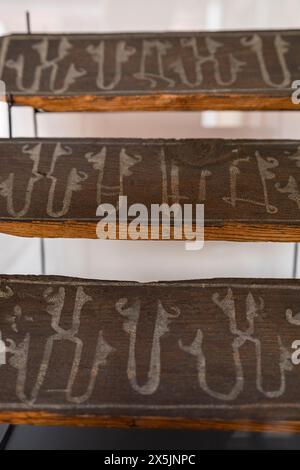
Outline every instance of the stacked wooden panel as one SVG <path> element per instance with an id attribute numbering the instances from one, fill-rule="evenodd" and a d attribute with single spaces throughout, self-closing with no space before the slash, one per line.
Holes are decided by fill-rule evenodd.
<path id="1" fill-rule="evenodd" d="M 6 347 L 0 368 L 0 421 L 22 423 L 166 426 L 263 430 L 299 430 L 298 368 L 299 281 L 225 279 L 149 284 L 90 281 L 61 278 L 0 276 L 0 330 Z M 97 206 L 103 203 L 116 204 L 120 196 L 127 196 L 129 204 L 142 203 L 149 209 L 152 203 L 205 204 L 205 240 L 300 241 L 299 193 L 300 141 L 84 139 L 13 139 L 0 141 L 0 232 L 22 236 L 96 238 Z M 10 103 L 50 111 L 202 110 L 207 109 L 260 110 L 297 110 L 297 85 L 300 51 L 300 31 L 238 31 L 214 33 L 121 34 L 107 35 L 15 35 L 0 38 L 0 79 L 4 81 Z M 128 238 L 127 227 L 123 225 L 120 238 Z"/>

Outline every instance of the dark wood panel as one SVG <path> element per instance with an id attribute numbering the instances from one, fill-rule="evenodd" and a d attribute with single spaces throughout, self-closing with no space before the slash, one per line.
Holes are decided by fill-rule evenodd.
<path id="1" fill-rule="evenodd" d="M 298 109 L 291 101 L 293 80 L 299 80 L 300 32 L 289 30 L 269 31 L 152 33 L 140 33 L 68 35 L 12 35 L 1 38 L 0 77 L 6 84 L 7 90 L 16 104 L 24 104 L 51 111 L 86 110 L 112 111 L 133 110 L 259 109 Z"/>
<path id="2" fill-rule="evenodd" d="M 2 139 L 0 143 L 0 232 L 23 236 L 96 238 L 96 226 L 100 219 L 96 214 L 99 204 L 108 203 L 117 208 L 120 195 L 128 197 L 128 206 L 139 202 L 146 206 L 150 218 L 152 204 L 177 203 L 184 209 L 184 204 L 205 204 L 205 240 L 241 240 L 300 241 L 300 141 L 186 140 L 132 140 L 128 139 L 108 140 L 59 140 L 55 139 L 39 140 L 12 140 Z M 127 227 L 119 225 L 116 238 L 130 238 Z M 151 237 L 149 230 L 146 236 Z"/>
<path id="3" fill-rule="evenodd" d="M 207 427 L 261 430 L 299 430 L 300 414 L 299 389 L 300 385 L 299 360 L 300 353 L 293 342 L 300 341 L 299 299 L 300 281 L 294 280 L 218 279 L 140 284 L 129 282 L 110 282 L 48 277 L 18 277 L 0 276 L 0 330 L 6 350 L 0 357 L 0 421 L 58 424 L 94 424 L 157 427 Z"/>

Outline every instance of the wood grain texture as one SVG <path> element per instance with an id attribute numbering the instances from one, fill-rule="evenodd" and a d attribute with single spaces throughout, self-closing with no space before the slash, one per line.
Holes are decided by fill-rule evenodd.
<path id="1" fill-rule="evenodd" d="M 168 33 L 141 33 L 62 35 L 13 35 L 0 38 L 0 77 L 5 83 L 13 103 L 51 111 L 141 111 L 231 109 L 249 110 L 254 109 L 298 109 L 292 102 L 292 82 L 299 79 L 300 31 L 279 30 L 274 31 L 194 32 Z"/>
<path id="2" fill-rule="evenodd" d="M 299 365 L 295 365 L 295 350 L 293 343 L 300 339 L 299 299 L 300 281 L 295 280 L 219 279 L 138 284 L 133 282 L 97 281 L 51 277 L 0 276 L 0 329 L 6 355 L 0 354 L 0 422 L 44 424 L 63 424 L 141 427 L 180 427 L 292 432 L 300 431 Z"/>
<path id="3" fill-rule="evenodd" d="M 205 204 L 205 240 L 265 241 L 300 241 L 300 141 L 209 140 L 152 140 L 130 139 L 62 139 L 20 139 L 12 140 L 2 139 L 0 143 L 0 232 L 21 236 L 91 238 L 97 238 L 96 227 L 101 218 L 95 215 L 100 204 L 111 204 L 117 208 L 120 196 L 128 196 L 128 206 L 137 203 L 144 204 L 147 209 L 150 222 L 151 204 L 179 204 L 184 212 L 184 204 Z M 127 225 L 117 224 L 116 238 L 131 239 Z M 151 233 L 148 229 L 145 236 L 151 239 Z M 134 218 L 129 217 L 128 224 Z M 171 230 L 171 238 L 175 236 Z"/>

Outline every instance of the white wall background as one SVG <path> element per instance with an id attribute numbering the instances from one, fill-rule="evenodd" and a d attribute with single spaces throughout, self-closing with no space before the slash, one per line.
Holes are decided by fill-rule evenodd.
<path id="1" fill-rule="evenodd" d="M 32 32 L 86 32 L 158 30 L 244 29 L 267 28 L 300 28 L 299 0 L 193 0 L 83 0 L 0 0 L 0 34 L 26 31 L 25 10 L 30 10 Z M 146 280 L 180 279 L 221 276 L 292 277 L 294 245 L 274 243 L 234 243 L 206 242 L 204 250 L 197 252 L 186 252 L 181 242 L 135 242 L 68 240 L 45 240 L 46 274 L 67 275 L 103 279 Z M 237 112 L 150 113 L 38 114 L 39 137 L 170 137 L 299 138 L 299 114 L 286 112 L 243 113 Z M 41 270 L 40 241 L 21 239 L 0 235 L 0 273 L 40 274 Z M 14 108 L 13 113 L 13 132 L 15 137 L 33 137 L 33 119 L 32 110 L 28 108 Z M 0 135 L 7 136 L 6 108 L 2 103 L 0 111 Z"/>

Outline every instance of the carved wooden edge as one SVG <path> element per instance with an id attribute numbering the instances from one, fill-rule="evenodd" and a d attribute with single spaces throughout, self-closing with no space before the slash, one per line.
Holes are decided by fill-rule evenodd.
<path id="1" fill-rule="evenodd" d="M 247 93 L 243 94 L 227 93 L 208 93 L 188 94 L 160 94 L 129 96 L 92 96 L 88 95 L 80 96 L 35 96 L 11 95 L 10 98 L 13 105 L 22 106 L 28 106 L 48 112 L 91 112 L 95 111 L 102 112 L 155 111 L 194 111 L 217 110 L 235 110 L 239 111 L 264 110 L 275 110 L 279 111 L 290 110 L 296 111 L 300 109 L 297 105 L 293 104 L 290 95 L 270 94 L 265 94 Z"/>
<path id="2" fill-rule="evenodd" d="M 256 422 L 245 420 L 228 421 L 218 420 L 197 420 L 178 417 L 174 418 L 168 417 L 147 416 L 143 417 L 121 416 L 117 417 L 109 416 L 75 415 L 70 416 L 57 413 L 45 412 L 38 411 L 28 412 L 21 411 L 19 412 L 0 412 L 0 423 L 2 424 L 52 426 L 99 427 L 112 428 L 127 428 L 132 429 L 136 428 L 145 429 L 179 429 L 229 431 L 252 432 L 285 433 L 300 433 L 300 421 L 284 421 Z"/>
<path id="3" fill-rule="evenodd" d="M 264 224 L 258 225 L 246 223 L 229 223 L 218 226 L 206 226 L 204 230 L 204 241 L 225 241 L 248 242 L 262 242 L 266 241 L 273 242 L 300 242 L 300 226 L 281 224 Z M 27 221 L 16 221 L 8 220 L 6 221 L 0 220 L 0 233 L 15 236 L 27 238 L 67 238 L 90 239 L 97 239 L 96 228 L 96 222 L 64 221 L 39 221 L 35 220 Z M 119 233 L 119 226 L 117 225 L 117 233 Z"/>

